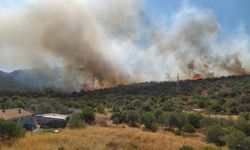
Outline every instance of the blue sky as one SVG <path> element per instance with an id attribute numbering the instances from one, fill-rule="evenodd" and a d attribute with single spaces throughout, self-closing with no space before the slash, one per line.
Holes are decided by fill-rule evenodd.
<path id="1" fill-rule="evenodd" d="M 168 21 L 170 16 L 174 14 L 182 7 L 183 3 L 188 3 L 188 5 L 194 6 L 199 8 L 202 9 L 208 9 L 213 11 L 216 15 L 221 26 L 222 31 L 221 31 L 223 34 L 228 35 L 233 34 L 235 30 L 240 26 L 238 25 L 243 25 L 245 28 L 247 33 L 250 33 L 250 1 L 248 0 L 145 0 L 145 8 L 147 15 L 151 16 L 153 18 L 159 18 L 163 20 L 164 21 Z M 11 7 L 24 5 L 25 4 L 25 0 L 0 0 L 0 5 L 7 7 Z"/>
<path id="2" fill-rule="evenodd" d="M 211 10 L 215 13 L 220 25 L 221 25 L 221 29 L 223 34 L 228 35 L 233 34 L 234 32 L 240 25 L 245 27 L 247 33 L 250 33 L 250 1 L 248 0 L 146 0 L 146 6 L 147 14 L 151 16 L 153 18 L 157 18 L 157 16 L 161 16 L 162 19 L 168 19 L 168 16 L 172 15 L 182 7 L 183 3 L 188 3 L 188 5 L 194 6 L 199 8 L 202 9 L 207 9 Z"/>

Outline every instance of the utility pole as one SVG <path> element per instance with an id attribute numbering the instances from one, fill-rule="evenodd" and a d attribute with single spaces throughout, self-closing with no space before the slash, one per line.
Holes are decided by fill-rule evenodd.
<path id="1" fill-rule="evenodd" d="M 179 74 L 178 72 L 177 76 L 176 89 L 176 93 L 179 93 L 181 91 L 180 87 L 180 83 Z"/>

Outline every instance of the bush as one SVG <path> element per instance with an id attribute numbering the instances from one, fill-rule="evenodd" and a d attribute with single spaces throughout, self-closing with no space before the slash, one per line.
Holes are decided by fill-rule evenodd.
<path id="1" fill-rule="evenodd" d="M 21 127 L 17 125 L 14 121 L 4 120 L 0 120 L 0 140 L 4 142 L 8 141 L 15 138 L 18 138 L 24 135 L 24 133 Z"/>
<path id="2" fill-rule="evenodd" d="M 191 124 L 190 123 L 186 123 L 183 128 L 182 130 L 185 132 L 190 133 L 194 133 L 196 131 L 195 127 Z"/>
<path id="3" fill-rule="evenodd" d="M 213 103 L 210 107 L 210 111 L 214 112 L 218 112 L 222 111 L 222 106 L 221 108 L 220 104 L 216 103 L 214 105 Z"/>
<path id="4" fill-rule="evenodd" d="M 205 108 L 207 104 L 206 103 L 204 100 L 199 100 L 198 103 L 198 107 L 201 108 Z"/>
<path id="5" fill-rule="evenodd" d="M 90 108 L 85 108 L 87 109 L 83 109 L 82 112 L 82 117 L 84 120 L 86 122 L 90 124 L 93 123 L 94 119 L 95 121 L 95 115 L 94 110 Z"/>
<path id="6" fill-rule="evenodd" d="M 168 125 L 171 127 L 176 127 L 180 129 L 182 128 L 187 121 L 186 122 L 186 118 L 184 114 L 180 113 L 173 112 L 167 117 L 169 117 L 168 120 Z"/>
<path id="7" fill-rule="evenodd" d="M 144 113 L 141 118 L 141 122 L 145 125 L 145 128 L 152 131 L 156 131 L 157 129 L 156 124 L 155 126 L 156 120 L 154 114 L 150 112 L 146 113 Z"/>
<path id="8" fill-rule="evenodd" d="M 210 126 L 217 124 L 216 123 L 214 119 L 207 117 L 206 117 L 200 120 L 200 127 L 208 128 L 206 127 Z"/>
<path id="9" fill-rule="evenodd" d="M 205 136 L 206 136 L 206 140 L 209 142 L 211 142 L 215 144 L 220 146 L 224 145 L 223 136 L 224 138 L 225 132 L 222 127 L 221 127 L 217 125 L 212 125 L 214 126 L 209 126 L 206 131 Z"/>
<path id="10" fill-rule="evenodd" d="M 73 114 L 70 118 L 68 126 L 70 128 L 80 128 L 84 127 L 84 122 L 81 117 L 81 114 L 76 114 L 78 113 L 74 114 Z"/>
<path id="11" fill-rule="evenodd" d="M 225 138 L 224 138 L 228 147 L 233 150 L 249 150 L 250 144 L 250 139 L 248 138 L 247 138 L 246 134 L 241 131 L 236 131 L 230 134 L 231 135 L 226 135 Z"/>
<path id="12" fill-rule="evenodd" d="M 135 127 L 136 125 L 136 121 L 137 123 L 139 119 L 139 115 L 137 111 L 133 111 L 131 110 L 127 112 L 126 115 L 126 122 L 129 123 L 130 126 Z"/>
<path id="13" fill-rule="evenodd" d="M 173 103 L 171 101 L 167 101 L 163 103 L 162 110 L 165 111 L 173 111 L 174 110 L 173 105 Z"/>
<path id="14" fill-rule="evenodd" d="M 116 112 L 112 114 L 111 119 L 112 121 L 113 119 L 113 123 L 118 124 L 123 123 L 127 120 L 126 119 L 125 115 L 121 112 Z"/>
<path id="15" fill-rule="evenodd" d="M 187 118 L 189 123 L 191 124 L 196 128 L 200 128 L 200 121 L 203 117 L 199 114 L 188 114 L 188 117 Z"/>
<path id="16" fill-rule="evenodd" d="M 193 147 L 185 145 L 184 145 L 178 150 L 195 150 Z"/>

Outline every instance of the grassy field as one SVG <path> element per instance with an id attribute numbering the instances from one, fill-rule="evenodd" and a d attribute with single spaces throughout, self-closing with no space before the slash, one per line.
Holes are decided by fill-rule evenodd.
<path id="1" fill-rule="evenodd" d="M 144 132 L 139 129 L 133 128 L 106 128 L 100 127 L 93 126 L 83 129 L 77 129 L 73 130 L 67 129 L 63 130 L 59 133 L 47 133 L 31 135 L 26 135 L 26 137 L 20 139 L 15 142 L 11 145 L 1 145 L 1 150 L 58 150 L 59 148 L 63 148 L 63 150 L 137 150 L 135 149 L 142 150 L 177 150 L 183 145 L 188 145 L 193 147 L 197 149 L 201 149 L 206 146 L 214 146 L 204 142 L 200 139 L 196 137 L 188 137 L 176 136 L 173 134 L 168 132 L 164 133 L 159 132 L 155 133 L 149 132 Z"/>

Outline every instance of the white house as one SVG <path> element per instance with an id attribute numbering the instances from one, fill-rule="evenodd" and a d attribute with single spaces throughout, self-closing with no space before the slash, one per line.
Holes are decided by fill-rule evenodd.
<path id="1" fill-rule="evenodd" d="M 43 114 L 35 115 L 34 118 L 36 122 L 36 124 L 40 125 L 43 128 L 64 128 L 66 127 L 69 120 L 69 115 L 66 115 L 51 113 L 47 114 Z"/>

